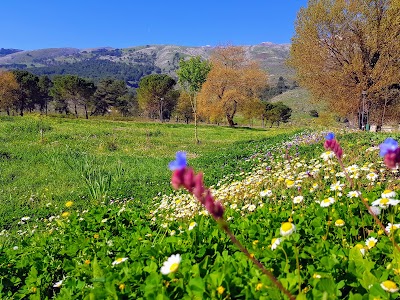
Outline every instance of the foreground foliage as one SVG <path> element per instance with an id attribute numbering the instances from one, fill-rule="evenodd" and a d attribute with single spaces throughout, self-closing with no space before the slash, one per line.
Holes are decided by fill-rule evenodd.
<path id="1" fill-rule="evenodd" d="M 361 133 L 338 135 L 344 150 L 343 161 L 355 186 L 351 187 L 340 167 L 333 158 L 333 153 L 323 150 L 323 134 L 305 134 L 273 145 L 266 142 L 253 145 L 253 155 L 240 159 L 248 162 L 252 169 L 227 175 L 211 188 L 216 199 L 222 201 L 230 228 L 241 242 L 270 270 L 283 286 L 300 299 L 397 299 L 400 295 L 396 290 L 400 282 L 400 255 L 390 240 L 374 222 L 360 199 L 367 199 L 369 204 L 386 197 L 392 199 L 398 190 L 398 171 L 389 171 L 379 157 L 377 145 L 383 141 L 384 136 Z M 190 196 L 181 192 L 156 197 L 152 203 L 117 199 L 86 210 L 77 209 L 73 201 L 66 201 L 62 207 L 51 206 L 52 215 L 39 219 L 21 218 L 18 232 L 3 231 L 0 260 L 0 294 L 2 299 L 23 298 L 92 299 L 282 299 L 281 293 L 231 242 L 199 204 Z M 382 210 L 378 216 L 396 242 L 400 241 L 398 227 L 397 204 Z M 287 226 L 288 221 L 295 226 Z"/>

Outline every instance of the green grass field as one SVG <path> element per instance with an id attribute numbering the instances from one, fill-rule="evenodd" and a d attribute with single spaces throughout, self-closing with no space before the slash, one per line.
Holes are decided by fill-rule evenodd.
<path id="1" fill-rule="evenodd" d="M 199 126 L 200 145 L 194 143 L 194 126 L 174 123 L 144 123 L 117 121 L 72 119 L 38 116 L 21 117 L 0 117 L 0 178 L 1 182 L 0 205 L 0 225 L 8 227 L 24 215 L 46 216 L 50 213 L 47 208 L 48 204 L 59 204 L 71 199 L 80 207 L 86 207 L 102 200 L 132 198 L 144 204 L 158 194 L 170 192 L 168 163 L 178 150 L 186 151 L 194 167 L 202 166 L 208 184 L 214 184 L 226 174 L 234 173 L 244 167 L 245 163 L 238 163 L 240 159 L 251 155 L 254 150 L 248 146 L 256 141 L 271 139 L 271 143 L 296 130 L 292 129 L 269 129 L 231 128 L 219 126 Z"/>

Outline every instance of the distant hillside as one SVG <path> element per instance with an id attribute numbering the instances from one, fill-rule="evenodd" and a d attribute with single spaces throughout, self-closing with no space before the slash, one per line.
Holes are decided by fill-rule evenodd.
<path id="1" fill-rule="evenodd" d="M 298 125 L 325 124 L 329 124 L 333 122 L 335 116 L 327 107 L 323 102 L 315 103 L 311 100 L 311 96 L 309 92 L 302 88 L 297 88 L 292 90 L 289 90 L 281 94 L 276 96 L 269 101 L 273 103 L 282 102 L 288 106 L 292 109 L 292 121 Z M 317 111 L 319 115 L 317 118 L 310 115 L 311 110 Z"/>
<path id="2" fill-rule="evenodd" d="M 15 49 L 10 49 L 0 48 L 0 57 L 4 57 L 3 56 L 18 52 L 22 51 L 23 50 Z"/>
<path id="3" fill-rule="evenodd" d="M 200 47 L 192 47 L 168 45 L 147 45 L 121 49 L 107 47 L 103 48 L 78 49 L 74 48 L 53 48 L 28 51 L 23 51 L 11 49 L 4 49 L 4 55 L 0 55 L 0 69 L 24 69 L 39 75 L 73 74 L 96 80 L 100 78 L 112 76 L 124 80 L 134 86 L 136 85 L 141 76 L 153 73 L 165 73 L 174 76 L 182 57 L 195 56 L 199 55 L 205 59 L 209 58 L 213 48 L 208 46 Z M 273 82 L 281 76 L 289 80 L 293 78 L 293 72 L 284 64 L 288 56 L 290 44 L 283 44 L 263 43 L 258 45 L 244 46 L 248 55 L 251 59 L 258 60 L 263 68 L 268 71 Z"/>

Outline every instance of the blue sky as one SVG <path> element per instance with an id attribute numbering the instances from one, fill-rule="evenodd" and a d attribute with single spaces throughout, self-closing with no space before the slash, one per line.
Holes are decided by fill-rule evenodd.
<path id="1" fill-rule="evenodd" d="M 187 1 L 155 0 L 151 1 L 123 0 L 106 1 L 98 0 L 3 0 L 1 4 L 0 33 L 0 48 L 13 48 L 27 50 L 62 47 L 86 48 L 108 46 L 119 48 L 151 44 L 171 44 L 187 46 L 221 45 L 225 44 L 240 45 L 252 45 L 264 42 L 289 43 L 294 31 L 294 23 L 298 9 L 307 4 L 306 0 L 262 0 L 253 1 L 221 0 Z"/>

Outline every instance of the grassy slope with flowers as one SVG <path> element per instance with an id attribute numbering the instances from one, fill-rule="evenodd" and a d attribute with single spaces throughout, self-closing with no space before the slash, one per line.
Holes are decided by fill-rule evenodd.
<path id="1" fill-rule="evenodd" d="M 336 161 L 322 147 L 323 139 L 321 134 L 308 134 L 272 144 L 265 141 L 248 145 L 253 149 L 253 155 L 238 158 L 252 169 L 225 175 L 212 188 L 214 195 L 223 202 L 226 209 L 225 216 L 237 237 L 282 283 L 297 299 L 397 299 L 400 295 L 396 290 L 400 282 L 400 253 L 396 252 L 393 244 L 376 225 L 359 198 L 367 199 L 370 203 L 399 190 L 398 172 L 389 171 L 383 164 L 375 147 L 385 139 L 377 134 L 351 133 L 337 136 L 346 154 L 343 159 L 355 185 L 350 186 Z M 178 191 L 168 195 L 161 195 L 138 210 L 136 201 L 118 200 L 83 210 L 70 203 L 45 219 L 21 221 L 20 230 L 25 233 L 16 239 L 8 231 L 3 231 L 0 260 L 0 295 L 2 299 L 26 298 L 33 299 L 191 299 L 279 299 L 283 297 L 280 292 L 232 243 L 194 199 Z M 382 210 L 379 217 L 384 225 L 400 223 L 397 205 Z M 174 254 L 179 254 L 181 258 L 170 264 L 165 261 Z M 392 236 L 399 242 L 399 232 L 389 226 Z M 380 284 L 390 279 L 384 287 L 392 291 L 385 291 Z M 292 232 L 293 226 L 284 222 L 291 222 L 297 229 Z"/>

